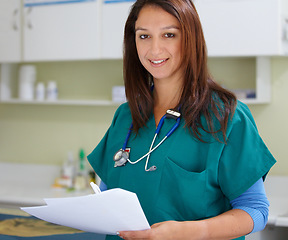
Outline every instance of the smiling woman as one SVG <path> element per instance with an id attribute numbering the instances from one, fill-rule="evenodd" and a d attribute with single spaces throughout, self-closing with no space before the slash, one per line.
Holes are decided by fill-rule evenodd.
<path id="1" fill-rule="evenodd" d="M 236 99 L 235 95 L 214 82 L 208 71 L 206 45 L 200 21 L 192 0 L 137 0 L 133 6 L 126 22 L 124 33 L 124 79 L 128 103 L 121 105 L 116 112 L 112 124 L 102 140 L 87 158 L 108 189 L 115 188 L 122 188 L 136 193 L 149 223 L 152 229 L 137 231 L 119 231 L 119 236 L 125 239 L 185 240 L 200 239 L 244 239 L 246 234 L 264 229 L 267 219 L 269 204 L 264 191 L 263 181 L 275 161 L 259 135 L 253 118 L 247 106 Z M 170 116 L 171 111 L 178 114 L 176 118 Z M 116 236 L 107 236 L 107 239 L 120 239 Z"/>
<path id="2" fill-rule="evenodd" d="M 136 45 L 138 54 L 140 61 L 147 71 L 153 76 L 155 85 L 162 81 L 173 81 L 169 83 L 177 84 L 174 89 L 178 89 L 182 84 L 181 80 L 183 79 L 183 69 L 180 69 L 181 63 L 181 32 L 179 23 L 177 19 L 159 7 L 150 5 L 143 8 L 139 15 L 135 25 Z"/>
<path id="3" fill-rule="evenodd" d="M 165 113 L 167 109 L 175 107 L 179 101 L 182 87 L 183 85 L 183 68 L 181 68 L 181 46 L 182 40 L 181 35 L 180 24 L 176 18 L 159 7 L 151 5 L 147 5 L 142 9 L 135 24 L 135 36 L 136 46 L 140 62 L 152 76 L 155 90 L 154 101 L 155 118 L 156 124 L 157 124 Z M 159 95 L 163 96 L 160 99 Z M 168 88 L 164 86 L 170 86 Z"/>

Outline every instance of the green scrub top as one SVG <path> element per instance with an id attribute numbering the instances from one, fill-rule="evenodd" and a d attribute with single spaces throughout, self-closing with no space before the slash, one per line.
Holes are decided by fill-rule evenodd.
<path id="1" fill-rule="evenodd" d="M 182 117 L 179 126 L 150 156 L 148 168 L 154 165 L 158 167 L 156 171 L 145 172 L 145 166 L 146 158 L 134 165 L 129 163 L 121 167 L 114 167 L 113 156 L 123 145 L 132 121 L 130 109 L 127 103 L 120 106 L 116 112 L 110 127 L 99 144 L 88 157 L 90 164 L 109 189 L 114 188 L 122 188 L 136 193 L 150 225 L 159 222 L 170 220 L 183 221 L 207 219 L 218 215 L 231 209 L 230 201 L 242 194 L 258 180 L 266 175 L 276 161 L 267 148 L 259 135 L 253 118 L 248 108 L 245 104 L 238 102 L 235 112 L 228 125 L 227 134 L 228 139 L 226 144 L 218 141 L 211 135 L 202 131 L 204 142 L 197 140 L 185 126 L 185 122 Z M 135 161 L 147 153 L 155 133 L 155 121 L 153 113 L 145 127 L 141 128 L 137 135 L 132 132 L 126 148 L 130 148 L 130 160 Z M 166 118 L 154 145 L 161 141 L 174 124 L 175 120 Z M 118 236 L 107 236 L 107 239 L 119 239 Z M 121 203 L 114 203 L 121 207 Z"/>

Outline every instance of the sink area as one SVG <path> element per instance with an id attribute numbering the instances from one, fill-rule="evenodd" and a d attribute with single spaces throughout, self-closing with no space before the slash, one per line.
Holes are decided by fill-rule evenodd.
<path id="1" fill-rule="evenodd" d="M 47 198 L 68 197 L 85 195 L 93 192 L 90 188 L 82 191 L 74 191 L 70 192 L 65 189 L 60 189 L 52 188 L 55 178 L 59 177 L 60 173 L 60 166 L 52 165 L 29 164 L 9 163 L 0 163 L 0 208 L 9 208 L 13 209 L 25 206 L 45 205 L 43 198 Z"/>

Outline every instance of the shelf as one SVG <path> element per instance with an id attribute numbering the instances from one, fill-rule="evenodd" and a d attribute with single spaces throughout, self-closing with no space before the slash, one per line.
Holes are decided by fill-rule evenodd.
<path id="1" fill-rule="evenodd" d="M 256 97 L 257 98 L 243 98 L 245 99 L 240 98 L 239 100 L 246 104 L 266 104 L 271 102 L 271 62 L 270 57 L 256 57 L 256 81 L 255 79 L 256 87 L 255 91 Z"/>
<path id="2" fill-rule="evenodd" d="M 17 69 L 14 64 L 1 64 L 0 89 L 0 103 L 15 104 L 26 104 L 49 105 L 62 105 L 95 106 L 119 106 L 120 103 L 109 100 L 72 100 L 68 100 L 46 101 L 36 101 L 38 100 L 27 101 L 11 98 L 11 85 L 16 83 L 11 83 Z M 256 59 L 256 80 L 255 78 L 256 87 L 255 92 L 256 98 L 251 98 L 239 99 L 246 104 L 266 104 L 271 102 L 271 66 L 270 57 L 261 57 L 257 56 Z"/>
<path id="3" fill-rule="evenodd" d="M 108 106 L 115 107 L 120 106 L 121 103 L 111 101 L 107 100 L 64 100 L 50 101 L 24 100 L 14 99 L 10 99 L 8 100 L 2 100 L 1 99 L 0 104 L 21 104 L 26 105 L 24 104 L 37 105 L 63 105 L 70 106 L 68 105 L 75 106 L 105 106 L 110 107 Z M 242 102 L 246 104 L 264 104 L 265 102 L 256 98 L 248 98 L 246 99 L 238 99 Z"/>
<path id="4" fill-rule="evenodd" d="M 107 100 L 60 100 L 50 101 L 46 100 L 42 101 L 32 100 L 26 100 L 12 99 L 8 99 L 6 100 L 1 100 L 0 103 L 7 104 L 25 104 L 44 105 L 66 105 L 92 106 L 114 106 L 116 107 L 120 105 L 121 103 L 111 101 Z"/>
<path id="5" fill-rule="evenodd" d="M 246 99 L 237 99 L 240 101 L 246 104 L 266 104 L 270 102 L 268 101 L 260 100 L 256 98 L 248 98 Z"/>

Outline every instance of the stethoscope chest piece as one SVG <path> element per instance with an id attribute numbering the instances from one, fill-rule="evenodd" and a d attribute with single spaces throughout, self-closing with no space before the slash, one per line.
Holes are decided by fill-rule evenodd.
<path id="1" fill-rule="evenodd" d="M 113 159 L 115 162 L 114 167 L 117 167 L 124 166 L 128 160 L 127 160 L 129 157 L 129 152 L 126 151 L 122 149 L 120 149 L 120 150 L 116 152 L 113 158 Z"/>

